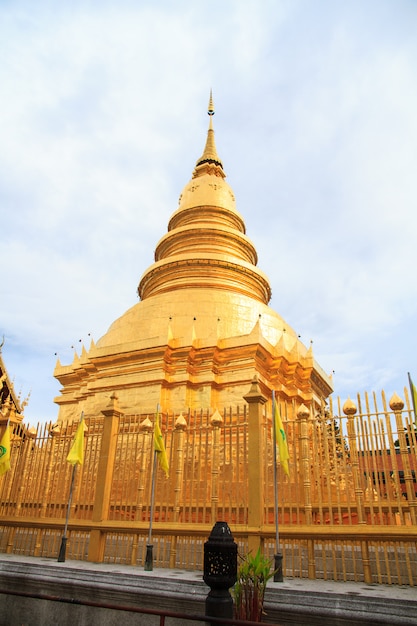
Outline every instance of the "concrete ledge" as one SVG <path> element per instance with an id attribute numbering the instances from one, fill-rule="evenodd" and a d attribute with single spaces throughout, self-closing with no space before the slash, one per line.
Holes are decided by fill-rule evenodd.
<path id="1" fill-rule="evenodd" d="M 156 573 L 140 571 L 132 567 L 93 564 L 79 561 L 69 561 L 62 563 L 48 559 L 1 555 L 0 560 L 0 590 L 4 592 L 18 590 L 39 595 L 55 596 L 60 599 L 85 601 L 129 607 L 159 609 L 181 613 L 204 615 L 205 598 L 208 590 L 202 579 L 201 573 L 188 573 L 187 579 L 183 579 L 184 571 L 160 570 Z M 159 625 L 159 617 L 59 602 L 18 597 L 1 593 L 0 598 L 0 616 L 8 615 L 7 625 L 54 626 L 68 625 L 87 626 L 97 623 L 101 626 L 116 625 L 122 620 L 124 625 Z M 166 625 L 206 624 L 201 622 L 180 621 L 166 618 Z"/>
<path id="2" fill-rule="evenodd" d="M 18 590 L 30 593 L 122 606 L 164 610 L 195 615 L 203 615 L 208 588 L 202 580 L 202 573 L 163 569 L 147 572 L 134 567 L 73 561 L 62 563 L 49 559 L 0 555 L 0 616 L 0 623 L 9 626 L 66 626 L 117 625 L 122 619 L 125 626 L 159 624 L 159 617 L 43 600 L 15 597 L 6 593 Z M 266 598 L 264 623 L 286 625 L 331 626 L 360 625 L 379 626 L 417 626 L 417 593 L 414 588 L 406 587 L 342 583 L 321 580 L 287 579 L 282 583 L 269 583 Z M 206 624 L 202 622 L 182 621 L 166 618 L 166 626 L 185 626 Z"/>
<path id="3" fill-rule="evenodd" d="M 283 624 L 304 624 L 310 626 L 345 626 L 349 625 L 374 626 L 417 626 L 417 592 L 416 588 L 382 585 L 368 585 L 364 583 L 339 582 L 319 580 L 288 579 L 281 583 L 272 583 L 268 585 L 265 607 L 268 616 Z"/>

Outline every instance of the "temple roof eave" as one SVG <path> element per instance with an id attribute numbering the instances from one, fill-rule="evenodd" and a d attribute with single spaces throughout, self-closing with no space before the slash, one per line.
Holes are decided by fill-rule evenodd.
<path id="1" fill-rule="evenodd" d="M 139 382 L 149 384 L 150 380 L 163 379 L 173 384 L 179 380 L 189 382 L 200 380 L 206 383 L 211 372 L 223 378 L 219 382 L 231 381 L 235 374 L 239 380 L 239 370 L 248 366 L 249 361 L 257 361 L 257 370 L 264 379 L 268 388 L 276 390 L 290 398 L 299 393 L 306 402 L 314 396 L 327 397 L 333 390 L 330 379 L 310 356 L 305 346 L 300 346 L 295 359 L 292 350 L 283 354 L 264 337 L 258 322 L 248 335 L 225 338 L 214 344 L 208 338 L 172 348 L 163 342 L 157 343 L 151 339 L 146 342 L 130 342 L 113 346 L 110 352 L 108 346 L 102 349 L 95 348 L 92 354 L 87 356 L 91 366 L 86 369 L 75 367 L 72 372 L 55 372 L 56 378 L 66 386 L 66 393 L 54 400 L 60 405 L 70 404 L 74 397 L 88 396 L 111 388 L 110 380 L 123 374 L 124 386 L 135 386 Z M 190 362 L 191 369 L 177 366 L 185 359 Z M 166 367 L 155 369 L 155 364 L 166 362 Z M 201 359 L 206 365 L 200 372 Z M 198 367 L 194 370 L 191 363 L 197 363 Z M 92 375 L 93 368 L 97 375 Z"/>
<path id="2" fill-rule="evenodd" d="M 15 408 L 17 414 L 21 414 L 23 409 L 19 398 L 14 391 L 14 387 L 13 383 L 10 378 L 2 356 L 1 349 L 0 350 L 0 391 L 3 395 L 2 389 L 6 388 L 6 393 L 4 394 L 10 398 Z M 1 400 L 2 395 L 0 399 Z"/>

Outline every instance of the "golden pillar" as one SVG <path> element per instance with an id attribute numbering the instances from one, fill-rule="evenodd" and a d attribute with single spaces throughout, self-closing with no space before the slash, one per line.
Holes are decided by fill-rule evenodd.
<path id="1" fill-rule="evenodd" d="M 300 425 L 299 432 L 299 446 L 301 462 L 301 468 L 303 484 L 304 507 L 305 513 L 305 522 L 308 526 L 312 524 L 311 480 L 310 456 L 310 452 L 308 432 L 308 419 L 310 416 L 310 410 L 302 403 L 297 412 L 297 417 Z M 310 539 L 307 541 L 308 561 L 308 576 L 311 580 L 316 578 L 315 567 L 314 540 Z"/>
<path id="2" fill-rule="evenodd" d="M 311 526 L 312 522 L 311 484 L 310 457 L 310 453 L 308 437 L 308 419 L 310 415 L 309 409 L 302 403 L 297 412 L 297 417 L 300 425 L 299 432 L 299 445 L 303 486 L 305 518 L 305 523 Z"/>
<path id="3" fill-rule="evenodd" d="M 343 406 L 343 411 L 348 418 L 347 423 L 348 437 L 354 484 L 355 495 L 356 499 L 358 519 L 359 524 L 366 524 L 364 506 L 364 495 L 360 473 L 359 460 L 357 446 L 357 437 L 355 425 L 355 415 L 357 411 L 357 408 L 354 402 L 350 399 L 348 399 Z"/>
<path id="4" fill-rule="evenodd" d="M 219 450 L 220 446 L 219 442 L 220 434 L 220 428 L 223 422 L 223 418 L 217 409 L 210 419 L 210 423 L 213 429 L 212 451 L 211 470 L 211 521 L 213 525 L 217 521 L 218 511 L 218 501 L 219 499 L 218 494 L 219 488 L 218 484 L 219 480 Z"/>
<path id="5" fill-rule="evenodd" d="M 112 480 L 113 474 L 119 424 L 119 419 L 122 414 L 118 406 L 117 400 L 117 396 L 114 392 L 111 396 L 108 407 L 102 411 L 104 418 L 104 424 L 99 457 L 96 490 L 92 518 L 92 522 L 100 522 L 108 518 Z M 105 537 L 99 529 L 91 531 L 88 555 L 88 560 L 95 562 L 102 562 L 104 557 L 105 541 Z"/>
<path id="6" fill-rule="evenodd" d="M 152 474 L 148 471 L 149 465 L 149 459 L 153 460 L 153 439 L 154 425 L 147 416 L 140 424 L 139 429 L 140 433 L 139 442 L 140 455 L 138 460 L 139 462 L 139 470 L 138 487 L 136 511 L 136 519 L 143 522 L 144 512 L 146 512 L 146 519 L 148 519 L 147 513 L 149 509 L 150 499 L 145 500 L 146 496 L 145 488 L 147 483 L 146 476 Z M 133 540 L 131 559 L 131 565 L 135 565 L 137 561 L 138 556 L 139 538 L 139 534 L 135 534 Z"/>
<path id="7" fill-rule="evenodd" d="M 411 523 L 416 526 L 416 512 L 417 502 L 415 496 L 413 485 L 413 479 L 409 459 L 409 451 L 408 447 L 402 419 L 402 411 L 404 407 L 404 402 L 395 392 L 390 401 L 389 406 L 394 412 L 396 423 L 400 450 L 400 454 L 402 462 L 404 474 L 404 479 L 406 490 L 407 499 L 410 509 Z"/>
<path id="8" fill-rule="evenodd" d="M 264 520 L 264 453 L 262 443 L 263 406 L 268 399 L 261 393 L 257 377 L 255 376 L 252 381 L 251 387 L 249 393 L 244 396 L 244 400 L 249 404 L 248 427 L 248 490 L 249 494 L 248 505 L 248 544 L 249 552 L 255 554 L 261 545 L 260 534 L 260 530 Z"/>
<path id="9" fill-rule="evenodd" d="M 343 406 L 343 411 L 348 419 L 347 424 L 349 445 L 352 464 L 352 470 L 357 507 L 358 519 L 359 524 L 366 524 L 365 513 L 363 488 L 361 482 L 359 459 L 357 445 L 357 437 L 355 425 L 355 415 L 357 411 L 357 407 L 352 400 L 348 399 Z M 364 576 L 365 583 L 372 583 L 372 576 L 370 564 L 369 551 L 368 542 L 365 540 L 360 542 Z"/>
<path id="10" fill-rule="evenodd" d="M 149 472 L 149 462 L 152 468 L 153 456 L 153 452 L 150 451 L 153 443 L 153 438 L 154 426 L 150 419 L 147 416 L 140 424 L 139 428 L 140 432 L 140 452 L 139 475 L 138 486 L 137 509 L 137 516 L 138 520 L 143 521 L 144 511 L 149 511 L 150 501 L 150 496 L 146 499 L 146 492 L 145 488 L 147 483 L 146 476 L 151 476 L 151 472 Z M 145 519 L 148 519 L 147 514 Z"/>
<path id="11" fill-rule="evenodd" d="M 44 463 L 44 474 L 41 481 L 42 486 L 42 494 L 40 500 L 39 512 L 41 517 L 44 517 L 47 512 L 48 501 L 50 503 L 51 479 L 51 475 L 55 465 L 56 443 L 61 434 L 61 428 L 55 424 L 55 427 L 51 425 L 48 428 L 50 436 L 47 443 L 46 453 Z M 44 531 L 43 529 L 39 529 L 37 535 L 33 555 L 38 558 L 41 554 L 41 550 Z M 25 457 L 24 468 L 26 465 L 26 459 L 28 447 L 26 444 L 24 450 Z M 30 445 L 31 439 L 27 440 Z"/>
<path id="12" fill-rule="evenodd" d="M 180 516 L 183 485 L 184 463 L 184 446 L 185 432 L 187 428 L 187 422 L 181 413 L 175 422 L 173 442 L 174 449 L 173 453 L 175 482 L 174 491 L 174 521 L 175 523 L 179 522 Z M 172 538 L 170 556 L 170 568 L 175 568 L 176 563 L 177 543 L 177 534 Z"/>
<path id="13" fill-rule="evenodd" d="M 174 466 L 175 477 L 174 498 L 174 523 L 179 521 L 181 506 L 181 498 L 183 486 L 184 458 L 184 444 L 185 432 L 187 428 L 187 423 L 181 412 L 175 423 L 174 430 L 174 439 L 173 443 L 174 447 L 173 457 L 175 465 Z"/>

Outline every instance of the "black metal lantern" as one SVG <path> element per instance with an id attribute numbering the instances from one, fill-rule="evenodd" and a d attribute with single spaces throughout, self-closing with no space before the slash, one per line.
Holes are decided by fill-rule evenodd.
<path id="1" fill-rule="evenodd" d="M 235 583 L 237 579 L 237 545 L 234 541 L 231 531 L 227 523 L 222 521 L 215 523 L 208 540 L 204 545 L 204 571 L 203 580 L 210 587 L 210 591 L 206 599 L 206 616 L 218 617 L 233 618 L 233 600 L 230 594 L 229 590 Z"/>

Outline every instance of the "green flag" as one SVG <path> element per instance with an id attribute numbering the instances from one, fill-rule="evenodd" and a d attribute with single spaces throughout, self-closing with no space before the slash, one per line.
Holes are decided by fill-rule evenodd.
<path id="1" fill-rule="evenodd" d="M 0 442 L 0 476 L 4 475 L 10 468 L 10 429 L 8 423 L 5 430 L 5 431 Z"/>

